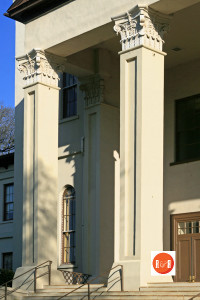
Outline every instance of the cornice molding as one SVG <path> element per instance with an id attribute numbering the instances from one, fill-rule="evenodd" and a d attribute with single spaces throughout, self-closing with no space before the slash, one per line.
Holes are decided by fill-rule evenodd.
<path id="1" fill-rule="evenodd" d="M 58 86 L 59 76 L 58 77 L 58 72 L 63 72 L 65 59 L 59 58 L 40 49 L 34 49 L 27 54 L 23 56 L 16 58 L 19 64 L 18 69 L 24 75 L 23 79 L 25 80 L 25 84 L 26 86 L 34 84 L 39 82 L 52 86 Z"/>
<path id="2" fill-rule="evenodd" d="M 4 15 L 17 21 L 21 22 L 25 24 L 30 21 L 42 15 L 43 14 L 63 5 L 65 5 L 69 2 L 74 1 L 72 0 L 61 0 L 57 1 L 53 0 L 16 0 L 8 9 L 6 13 Z"/>
<path id="3" fill-rule="evenodd" d="M 162 52 L 164 41 L 164 35 L 168 32 L 169 28 L 169 24 L 171 17 L 167 15 L 158 12 L 154 10 L 147 6 L 138 5 L 124 14 L 111 18 L 115 22 L 114 31 L 121 36 L 122 51 L 130 49 L 143 45 Z"/>
<path id="4" fill-rule="evenodd" d="M 88 77 L 81 80 L 82 82 L 80 89 L 85 92 L 85 108 L 87 108 L 100 104 L 104 102 L 104 81 L 97 73 L 96 75 L 88 76 Z"/>

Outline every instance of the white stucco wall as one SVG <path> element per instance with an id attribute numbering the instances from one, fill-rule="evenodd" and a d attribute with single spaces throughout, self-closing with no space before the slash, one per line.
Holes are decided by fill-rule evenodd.
<path id="1" fill-rule="evenodd" d="M 114 243 L 113 238 L 114 222 L 113 218 L 114 206 L 114 172 L 113 167 L 114 163 L 113 152 L 115 150 L 119 151 L 119 58 L 114 56 L 106 50 L 100 50 L 100 60 L 99 71 L 104 79 L 104 100 L 106 104 L 98 105 L 91 108 L 85 108 L 84 91 L 78 90 L 77 112 L 77 116 L 65 120 L 60 119 L 59 126 L 59 146 L 58 183 L 59 198 L 58 207 L 58 265 L 62 267 L 61 262 L 61 237 L 62 239 L 61 225 L 62 197 L 65 185 L 69 184 L 75 187 L 77 204 L 76 215 L 76 262 L 75 266 L 67 266 L 72 268 L 76 271 L 88 272 L 92 274 L 98 274 L 98 269 L 107 270 L 112 264 L 114 257 Z M 90 182 L 87 187 L 86 178 L 90 172 L 93 172 L 91 177 L 101 178 L 96 185 Z M 90 114 L 95 114 L 95 129 L 92 125 L 94 131 L 92 136 L 90 130 Z M 94 258 L 91 257 L 90 252 L 94 255 L 93 247 L 100 244 L 101 249 L 98 247 L 95 255 L 100 252 L 97 259 L 99 262 L 94 263 Z M 91 150 L 98 158 L 95 160 L 86 157 Z M 95 166 L 98 160 L 99 158 L 102 166 L 94 171 Z M 89 204 L 88 193 L 92 193 L 90 196 L 92 203 Z M 84 78 L 80 78 L 80 85 L 83 84 Z M 60 112 L 62 104 L 62 97 L 60 97 Z M 100 206 L 97 212 L 94 212 L 96 206 Z M 99 215 L 101 215 L 101 220 L 97 221 Z M 105 250 L 107 248 L 107 254 L 105 257 Z M 105 245 L 105 238 L 107 242 L 107 246 Z M 111 64 L 115 66 L 112 69 Z M 84 139 L 84 148 L 82 143 Z M 94 237 L 88 237 L 88 234 Z M 106 72 L 107 76 L 103 76 Z M 91 218 L 89 221 L 89 214 Z"/>
<path id="2" fill-rule="evenodd" d="M 175 100 L 198 94 L 200 93 L 200 88 L 199 84 L 200 78 L 199 70 L 200 66 L 200 61 L 192 61 L 184 65 L 180 65 L 172 69 L 166 70 L 165 75 L 165 117 L 164 144 L 165 142 L 164 151 L 164 250 L 170 250 L 170 215 L 173 214 L 196 212 L 200 212 L 200 186 L 199 182 L 200 174 L 200 161 L 197 161 L 170 166 L 170 163 L 173 163 L 175 159 L 174 152 L 175 154 Z"/>
<path id="3" fill-rule="evenodd" d="M 63 193 L 66 185 L 71 185 L 75 188 L 76 194 L 76 258 L 76 262 L 75 266 L 69 265 L 68 268 L 75 271 L 81 271 L 82 263 L 82 204 L 83 200 L 82 193 L 82 185 L 83 163 L 83 153 L 81 153 L 81 140 L 84 135 L 83 124 L 83 115 L 84 101 L 81 96 L 81 92 L 78 90 L 77 112 L 77 116 L 69 118 L 63 119 L 62 118 L 60 113 L 59 127 L 58 156 L 59 157 L 58 166 L 58 200 L 58 223 L 57 256 L 58 266 L 62 266 L 62 256 L 61 258 L 62 250 L 62 231 L 61 233 L 62 209 Z M 60 112 L 62 109 L 62 95 L 60 98 Z"/>
<path id="4" fill-rule="evenodd" d="M 96 0 L 91 2 L 90 0 L 77 0 L 75 1 L 71 1 L 66 5 L 60 7 L 49 13 L 42 16 L 41 17 L 30 22 L 26 25 L 25 40 L 25 51 L 27 52 L 36 47 L 40 47 L 46 49 L 63 42 L 74 38 L 75 37 L 79 37 L 85 33 L 111 22 L 111 17 L 118 15 L 130 9 L 136 5 L 139 1 L 127 0 L 118 1 L 112 0 Z M 109 32 L 104 32 L 104 35 L 108 35 L 110 37 L 115 35 L 111 24 Z M 152 0 L 140 0 L 140 4 L 150 4 L 156 2 Z M 87 47 L 88 40 L 86 39 L 82 41 L 83 49 Z M 75 53 L 80 46 L 80 38 L 76 48 L 72 51 Z M 105 37 L 101 36 L 101 42 Z"/>

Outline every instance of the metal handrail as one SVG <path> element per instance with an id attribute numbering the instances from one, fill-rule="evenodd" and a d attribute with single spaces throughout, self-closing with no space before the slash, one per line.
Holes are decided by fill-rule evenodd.
<path id="1" fill-rule="evenodd" d="M 121 267 L 121 291 L 124 291 L 124 286 L 123 269 L 123 265 L 118 265 L 114 267 L 113 268 L 106 271 L 100 275 L 92 279 L 86 283 L 83 284 L 77 288 L 76 288 L 69 292 L 57 299 L 58 300 L 62 299 L 62 298 L 66 297 L 70 294 L 71 294 L 81 288 L 86 285 L 88 285 L 88 300 L 90 300 L 90 296 L 91 294 L 90 289 L 90 285 L 91 283 L 99 278 L 103 277 L 101 276 L 109 272 L 118 267 Z"/>
<path id="2" fill-rule="evenodd" d="M 0 288 L 5 286 L 5 290 L 4 295 L 0 296 L 0 299 L 6 298 L 4 299 L 7 300 L 7 296 L 11 294 L 22 287 L 24 285 L 30 282 L 32 283 L 29 286 L 33 283 L 34 283 L 34 291 L 36 294 L 37 286 L 37 279 L 48 274 L 48 282 L 50 286 L 51 284 L 51 267 L 52 261 L 48 260 L 36 266 L 12 279 L 1 285 L 0 284 Z M 8 284 L 21 277 L 25 275 L 31 272 L 32 272 L 24 281 L 21 285 L 17 287 L 10 291 L 8 291 Z M 48 271 L 45 272 L 37 276 L 37 270 L 44 267 L 48 267 Z M 34 279 L 28 279 L 33 275 L 34 275 Z"/>
<path id="3" fill-rule="evenodd" d="M 192 300 L 200 296 L 200 293 L 199 293 L 194 296 L 188 299 L 191 300 Z"/>

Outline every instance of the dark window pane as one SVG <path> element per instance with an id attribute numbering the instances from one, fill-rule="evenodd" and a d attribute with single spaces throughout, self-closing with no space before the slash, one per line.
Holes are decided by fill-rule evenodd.
<path id="1" fill-rule="evenodd" d="M 3 253 L 3 269 L 12 270 L 12 258 L 13 254 L 11 253 Z"/>
<path id="2" fill-rule="evenodd" d="M 77 114 L 77 81 L 76 77 L 70 74 L 64 73 L 63 76 L 63 118 L 65 118 L 73 116 Z"/>
<path id="3" fill-rule="evenodd" d="M 4 186 L 4 221 L 13 220 L 13 212 L 14 206 L 13 202 L 14 190 L 14 186 L 13 184 L 9 184 Z"/>
<path id="4" fill-rule="evenodd" d="M 200 114 L 200 96 L 198 96 L 195 100 L 195 112 L 196 114 Z"/>
<path id="5" fill-rule="evenodd" d="M 200 100 L 200 95 L 197 95 L 176 101 L 176 161 L 180 161 L 191 160 L 200 158 Z"/>

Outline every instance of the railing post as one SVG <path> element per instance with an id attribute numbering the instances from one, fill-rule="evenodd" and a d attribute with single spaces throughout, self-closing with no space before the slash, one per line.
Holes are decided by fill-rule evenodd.
<path id="1" fill-rule="evenodd" d="M 7 300 L 7 282 L 5 285 L 5 300 Z"/>
<path id="2" fill-rule="evenodd" d="M 88 282 L 88 300 L 90 300 L 90 284 Z"/>
<path id="3" fill-rule="evenodd" d="M 121 291 L 124 291 L 124 278 L 123 265 L 121 265 Z"/>
<path id="4" fill-rule="evenodd" d="M 48 265 L 49 270 L 47 271 L 49 271 L 49 275 L 48 280 L 49 278 L 48 282 L 49 280 L 49 287 L 51 284 L 51 267 L 52 261 L 49 261 L 49 267 Z"/>
<path id="5" fill-rule="evenodd" d="M 37 275 L 37 268 L 35 268 L 34 275 L 34 293 L 36 293 L 37 285 L 36 287 Z"/>

